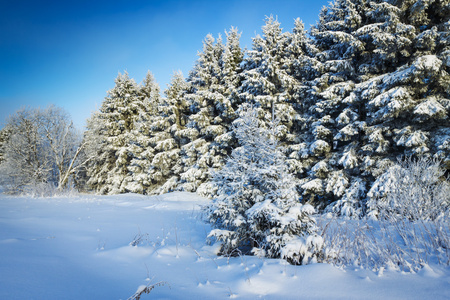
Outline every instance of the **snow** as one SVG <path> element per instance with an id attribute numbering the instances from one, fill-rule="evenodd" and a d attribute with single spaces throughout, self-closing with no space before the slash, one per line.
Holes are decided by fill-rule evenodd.
<path id="1" fill-rule="evenodd" d="M 148 295 L 143 294 L 141 299 L 312 299 L 450 299 L 450 268 L 434 265 L 426 266 L 416 274 L 387 270 L 378 273 L 358 268 L 341 269 L 327 264 L 315 264 L 303 266 L 293 266 L 280 259 L 267 259 L 250 256 L 225 258 L 217 256 L 218 244 L 206 245 L 206 235 L 212 228 L 201 220 L 201 206 L 211 201 L 191 193 L 178 192 L 152 197 L 130 194 L 111 196 L 82 195 L 70 197 L 36 198 L 0 196 L 0 299 L 127 299 L 137 291 L 143 291 L 148 284 L 164 283 L 156 286 Z M 133 241 L 137 242 L 136 246 L 129 245 Z"/>
<path id="2" fill-rule="evenodd" d="M 432 117 L 437 116 L 437 118 L 446 118 L 446 109 L 434 98 L 436 97 L 432 97 L 429 99 L 416 106 L 415 111 L 414 109 L 414 114 L 420 115 L 424 115 Z"/>

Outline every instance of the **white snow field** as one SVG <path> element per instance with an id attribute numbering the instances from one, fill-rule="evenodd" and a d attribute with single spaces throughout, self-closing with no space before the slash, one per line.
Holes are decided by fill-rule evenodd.
<path id="1" fill-rule="evenodd" d="M 147 294 L 142 294 L 141 299 L 355 299 L 450 299 L 450 267 L 428 266 L 416 274 L 388 271 L 380 275 L 371 271 L 358 268 L 348 268 L 343 270 L 327 264 L 315 264 L 303 266 L 293 266 L 279 259 L 265 259 L 249 256 L 226 258 L 216 256 L 217 245 L 208 246 L 205 241 L 210 227 L 201 220 L 201 206 L 209 201 L 194 194 L 177 192 L 153 197 L 134 195 L 101 196 L 85 195 L 73 197 L 35 198 L 0 196 L 0 299 L 128 299 L 141 287 L 150 283 L 164 282 Z"/>

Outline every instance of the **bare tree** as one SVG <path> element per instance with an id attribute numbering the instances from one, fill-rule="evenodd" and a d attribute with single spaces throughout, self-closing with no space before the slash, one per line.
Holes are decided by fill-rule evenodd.
<path id="1" fill-rule="evenodd" d="M 2 145 L 3 160 L 0 166 L 0 177 L 1 183 L 7 192 L 14 193 L 20 193 L 31 187 L 42 184 L 49 184 L 61 190 L 67 187 L 70 177 L 85 163 L 78 158 L 84 146 L 81 142 L 81 134 L 75 129 L 68 113 L 62 109 L 51 105 L 45 109 L 26 108 L 18 111 L 10 117 L 4 129 L 8 134 Z"/>

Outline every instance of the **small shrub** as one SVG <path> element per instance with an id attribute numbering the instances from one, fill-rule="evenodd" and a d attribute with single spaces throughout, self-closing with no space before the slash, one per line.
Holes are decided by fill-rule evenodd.
<path id="1" fill-rule="evenodd" d="M 324 260 L 337 265 L 357 265 L 376 270 L 381 270 L 385 267 L 392 267 L 413 272 L 421 268 L 426 264 L 433 263 L 450 265 L 450 224 L 449 220 L 450 190 L 448 179 L 444 177 L 445 171 L 437 160 L 426 158 L 413 159 L 408 158 L 391 167 L 377 179 L 368 194 L 368 200 L 369 214 L 365 220 L 322 219 L 319 223 L 324 239 Z"/>
<path id="2" fill-rule="evenodd" d="M 444 177 L 445 171 L 438 160 L 424 157 L 416 159 L 408 158 L 391 167 L 375 181 L 368 194 L 368 201 L 367 203 L 369 214 L 372 218 L 381 218 L 386 219 L 401 218 L 406 218 L 412 221 L 419 220 L 432 221 L 440 219 L 445 219 L 450 217 L 450 186 L 448 178 Z"/>
<path id="3" fill-rule="evenodd" d="M 166 282 L 158 282 L 154 284 L 153 285 L 150 281 L 147 285 L 143 285 L 139 286 L 136 292 L 130 297 L 126 300 L 140 300 L 142 295 L 144 294 L 148 294 L 155 288 L 161 286 L 165 286 L 169 284 Z"/>

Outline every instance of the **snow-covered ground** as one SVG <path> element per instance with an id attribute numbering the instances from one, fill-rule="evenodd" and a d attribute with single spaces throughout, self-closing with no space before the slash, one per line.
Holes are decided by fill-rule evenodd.
<path id="1" fill-rule="evenodd" d="M 100 196 L 87 195 L 72 197 L 50 198 L 33 198 L 0 196 L 0 299 L 126 299 L 133 295 L 140 286 L 148 284 L 150 278 L 152 283 L 163 282 L 147 295 L 142 295 L 141 299 L 224 299 L 228 298 L 251 299 L 450 299 L 450 267 L 428 266 L 416 274 L 386 271 L 382 275 L 358 268 L 342 270 L 327 264 L 316 264 L 304 266 L 291 266 L 282 260 L 264 259 L 248 256 L 230 258 L 216 257 L 217 246 L 205 244 L 205 238 L 211 227 L 200 220 L 200 207 L 209 201 L 192 193 L 172 193 L 163 196 L 149 197 L 134 195 Z M 134 240 L 138 245 L 130 245 Z"/>

